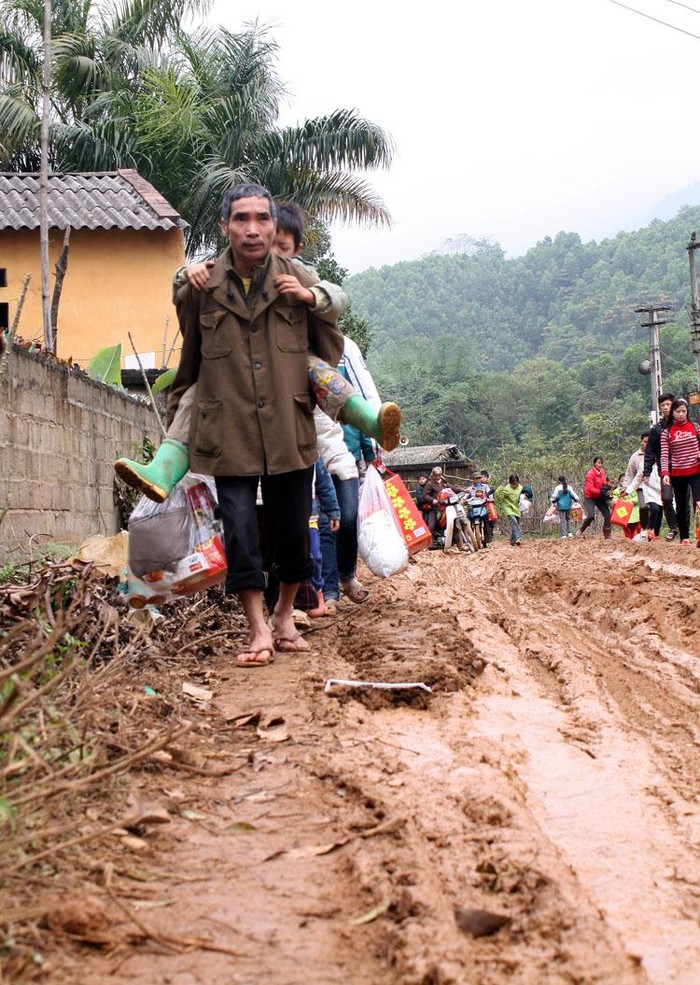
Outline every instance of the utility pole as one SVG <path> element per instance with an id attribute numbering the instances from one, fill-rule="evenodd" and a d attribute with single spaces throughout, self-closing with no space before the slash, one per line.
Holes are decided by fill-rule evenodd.
<path id="1" fill-rule="evenodd" d="M 659 419 L 659 407 L 658 398 L 663 389 L 662 384 L 659 332 L 659 327 L 667 322 L 659 319 L 659 313 L 672 310 L 670 306 L 657 306 L 653 307 L 635 309 L 636 313 L 646 314 L 649 318 L 648 322 L 641 323 L 641 327 L 649 328 L 651 396 L 651 407 L 650 420 L 652 425 L 657 423 Z"/>
<path id="2" fill-rule="evenodd" d="M 40 136 L 41 145 L 39 201 L 40 207 L 40 249 L 44 346 L 47 352 L 54 353 L 55 347 L 49 293 L 49 254 L 48 211 L 48 155 L 51 73 L 51 27 L 52 9 L 51 0 L 44 0 L 42 95 L 42 110 Z"/>
<path id="3" fill-rule="evenodd" d="M 689 395 L 695 398 L 694 403 L 700 403 L 700 298 L 698 294 L 698 286 L 695 263 L 695 251 L 700 245 L 696 240 L 696 234 L 693 230 L 687 250 L 689 256 L 691 293 L 691 331 L 693 350 L 696 363 L 696 393 Z"/>

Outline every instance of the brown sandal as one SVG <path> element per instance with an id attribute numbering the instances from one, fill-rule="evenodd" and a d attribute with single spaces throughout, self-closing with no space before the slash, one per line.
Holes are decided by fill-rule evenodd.
<path id="1" fill-rule="evenodd" d="M 348 582 L 341 583 L 341 590 L 351 601 L 357 604 L 363 604 L 369 600 L 370 594 L 368 590 L 362 587 L 358 580 L 354 579 Z"/>
<path id="2" fill-rule="evenodd" d="M 266 646 L 256 650 L 244 651 L 237 655 L 235 662 L 237 667 L 262 667 L 267 666 L 274 662 L 274 649 L 270 646 Z M 261 654 L 268 654 L 265 658 L 259 660 Z M 241 659 L 248 656 L 251 659 Z"/>
<path id="3" fill-rule="evenodd" d="M 308 645 L 302 646 L 296 645 L 304 638 L 300 632 L 291 637 L 276 637 L 273 641 L 275 650 L 284 653 L 292 653 L 307 652 L 311 649 Z"/>

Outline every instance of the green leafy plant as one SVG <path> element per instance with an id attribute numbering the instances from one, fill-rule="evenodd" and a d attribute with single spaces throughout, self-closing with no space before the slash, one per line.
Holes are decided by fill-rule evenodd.
<path id="1" fill-rule="evenodd" d="M 122 346 L 119 342 L 117 345 L 100 349 L 92 358 L 89 363 L 87 369 L 88 376 L 92 379 L 117 387 L 121 386 L 121 362 Z"/>
<path id="2" fill-rule="evenodd" d="M 160 393 L 172 385 L 176 375 L 177 370 L 172 368 L 167 370 L 158 376 L 151 388 L 153 394 L 156 395 Z"/>

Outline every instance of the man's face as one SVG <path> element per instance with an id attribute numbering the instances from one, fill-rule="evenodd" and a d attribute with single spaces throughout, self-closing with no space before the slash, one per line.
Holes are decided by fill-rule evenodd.
<path id="1" fill-rule="evenodd" d="M 222 230 L 229 240 L 233 254 L 234 264 L 239 273 L 248 274 L 253 267 L 261 263 L 270 251 L 275 236 L 276 226 L 270 211 L 270 204 L 266 198 L 253 196 L 239 199 L 231 203 L 231 209 L 228 223 L 221 221 Z"/>
<path id="2" fill-rule="evenodd" d="M 641 439 L 640 446 L 640 451 L 645 452 L 647 448 L 649 440 L 648 436 L 646 436 Z"/>
<path id="3" fill-rule="evenodd" d="M 672 400 L 664 400 L 659 404 L 659 408 L 660 412 L 664 418 L 668 417 L 670 413 L 672 405 Z"/>
<path id="4" fill-rule="evenodd" d="M 283 257 L 291 258 L 297 255 L 300 250 L 296 246 L 294 237 L 292 233 L 278 228 L 274 239 L 273 248 L 276 253 Z"/>
<path id="5" fill-rule="evenodd" d="M 426 485 L 427 480 L 427 476 L 420 476 L 418 480 L 419 484 L 422 486 Z"/>

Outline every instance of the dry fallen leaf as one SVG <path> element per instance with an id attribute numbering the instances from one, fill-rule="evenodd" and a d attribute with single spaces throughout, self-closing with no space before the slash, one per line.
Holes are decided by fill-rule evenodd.
<path id="1" fill-rule="evenodd" d="M 321 845 L 303 846 L 298 848 L 287 850 L 281 850 L 267 857 L 265 861 L 284 855 L 286 857 L 292 859 L 303 859 L 310 858 L 327 854 L 345 845 L 351 839 L 341 839 L 341 840 Z"/>
<path id="2" fill-rule="evenodd" d="M 289 733 L 285 724 L 271 728 L 257 728 L 256 732 L 259 737 L 268 741 L 275 742 L 281 742 L 289 740 Z"/>
<path id="3" fill-rule="evenodd" d="M 198 821 L 202 821 L 209 820 L 209 816 L 193 810 L 186 809 L 186 810 L 181 811 L 181 815 L 185 818 L 189 820 Z"/>
<path id="4" fill-rule="evenodd" d="M 175 903 L 175 899 L 163 899 L 161 900 L 135 900 L 131 902 L 132 907 L 137 910 L 147 910 L 171 906 Z"/>
<path id="5" fill-rule="evenodd" d="M 183 682 L 182 686 L 182 690 L 185 695 L 199 702 L 210 702 L 213 697 L 213 691 L 209 690 L 187 682 Z"/>
<path id="6" fill-rule="evenodd" d="M 256 726 L 259 724 L 261 717 L 261 712 L 257 711 L 255 712 L 251 712 L 232 714 L 229 718 L 229 715 L 225 715 L 226 724 L 232 724 L 234 728 L 242 728 L 248 726 Z"/>
<path id="7" fill-rule="evenodd" d="M 137 828 L 141 826 L 156 825 L 172 823 L 168 812 L 165 808 L 156 805 L 136 804 L 121 821 L 122 826 L 128 829 Z"/>
<path id="8" fill-rule="evenodd" d="M 371 922 L 388 910 L 391 905 L 392 901 L 390 897 L 386 897 L 373 908 L 362 915 L 349 921 L 352 926 L 360 926 Z"/>

